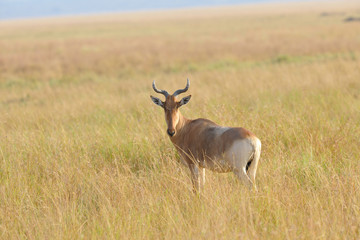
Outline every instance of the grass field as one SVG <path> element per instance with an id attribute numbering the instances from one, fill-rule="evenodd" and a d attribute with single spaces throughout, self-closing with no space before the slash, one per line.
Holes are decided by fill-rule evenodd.
<path id="1" fill-rule="evenodd" d="M 360 4 L 355 1 L 343 1 L 336 3 L 299 3 L 151 12 L 0 22 L 0 239 L 360 239 L 360 22 L 344 22 L 345 17 L 360 17 Z M 188 170 L 177 161 L 178 155 L 167 136 L 163 112 L 151 102 L 149 95 L 154 93 L 150 85 L 155 79 L 158 87 L 171 92 L 186 85 L 186 78 L 190 79 L 191 102 L 180 110 L 189 118 L 207 117 L 224 126 L 242 126 L 254 132 L 262 141 L 262 152 L 257 175 L 258 192 L 250 192 L 231 174 L 217 174 L 207 171 L 207 183 L 200 198 L 193 194 Z"/>

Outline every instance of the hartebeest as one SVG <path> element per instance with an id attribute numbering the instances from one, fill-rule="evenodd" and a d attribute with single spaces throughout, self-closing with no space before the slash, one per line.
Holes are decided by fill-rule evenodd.
<path id="1" fill-rule="evenodd" d="M 171 95 L 167 91 L 157 89 L 154 81 L 152 85 L 154 91 L 165 96 L 165 103 L 156 97 L 150 96 L 153 102 L 164 109 L 167 126 L 167 133 L 180 155 L 182 162 L 188 166 L 191 172 L 191 177 L 194 189 L 194 191 L 199 191 L 205 180 L 205 168 L 217 172 L 234 172 L 237 177 L 247 186 L 251 189 L 253 186 L 256 190 L 255 181 L 255 177 L 261 150 L 261 142 L 253 133 L 243 128 L 224 127 L 218 125 L 210 120 L 201 118 L 193 120 L 187 119 L 180 113 L 179 108 L 189 102 L 191 95 L 185 97 L 178 101 L 176 100 L 176 96 L 189 90 L 189 80 L 187 80 L 186 88 L 177 90 Z"/>

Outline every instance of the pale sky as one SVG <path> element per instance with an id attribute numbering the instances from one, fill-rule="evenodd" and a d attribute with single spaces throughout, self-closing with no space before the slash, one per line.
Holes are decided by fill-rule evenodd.
<path id="1" fill-rule="evenodd" d="M 228 5 L 268 2 L 279 2 L 300 1 L 298 0 L 181 0 L 118 0 L 0 0 L 0 19 L 6 19 L 27 18 L 53 16 L 66 15 L 71 15 L 97 13 L 130 11 L 143 10 L 164 9 L 183 8 L 190 7 Z"/>

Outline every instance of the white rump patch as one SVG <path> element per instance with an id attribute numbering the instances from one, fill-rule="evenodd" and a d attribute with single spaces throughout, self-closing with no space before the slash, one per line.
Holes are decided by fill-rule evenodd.
<path id="1" fill-rule="evenodd" d="M 251 143 L 251 139 L 241 139 L 243 140 L 239 140 L 235 141 L 231 147 L 226 153 L 227 158 L 230 163 L 231 166 L 239 170 L 243 168 L 245 169 L 248 162 L 254 153 L 254 149 Z"/>

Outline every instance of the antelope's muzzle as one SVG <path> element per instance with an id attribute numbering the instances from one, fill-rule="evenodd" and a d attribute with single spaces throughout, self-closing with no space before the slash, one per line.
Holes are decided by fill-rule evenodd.
<path id="1" fill-rule="evenodd" d="M 175 130 L 172 130 L 168 129 L 167 132 L 170 137 L 174 136 L 175 132 Z"/>

